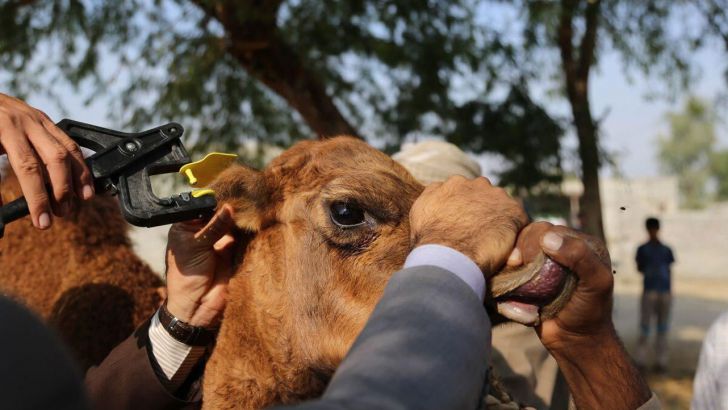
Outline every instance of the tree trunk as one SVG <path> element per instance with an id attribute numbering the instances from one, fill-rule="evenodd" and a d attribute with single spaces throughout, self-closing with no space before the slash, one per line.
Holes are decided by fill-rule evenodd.
<path id="1" fill-rule="evenodd" d="M 357 132 L 346 120 L 335 105 L 332 99 L 326 92 L 325 88 L 318 78 L 305 67 L 301 60 L 290 47 L 273 37 L 267 47 L 254 51 L 246 50 L 244 46 L 240 47 L 234 42 L 230 47 L 230 52 L 250 74 L 286 100 L 303 118 L 313 131 L 323 138 L 335 136 L 343 134 L 357 136 Z"/>
<path id="2" fill-rule="evenodd" d="M 579 45 L 579 53 L 575 56 L 573 22 L 574 14 L 579 8 L 580 0 L 562 0 L 558 39 L 567 94 L 572 109 L 573 119 L 579 143 L 579 154 L 581 162 L 584 191 L 581 201 L 582 220 L 585 225 L 581 228 L 589 234 L 605 240 L 602 218 L 599 182 L 599 174 L 600 162 L 598 144 L 598 131 L 591 114 L 588 90 L 588 85 L 590 69 L 593 62 L 599 12 L 600 0 L 592 0 L 587 3 L 585 14 L 585 30 Z"/>
<path id="3" fill-rule="evenodd" d="M 276 24 L 277 12 L 281 1 L 267 0 L 265 2 L 220 0 L 216 1 L 193 0 L 207 15 L 219 21 L 223 26 L 227 35 L 227 50 L 249 74 L 268 87 L 289 103 L 320 138 L 330 137 L 344 134 L 354 136 L 359 136 L 356 131 L 343 116 L 315 73 L 308 68 L 300 56 L 279 37 Z"/>
<path id="4" fill-rule="evenodd" d="M 579 155 L 582 166 L 582 181 L 584 189 L 580 205 L 582 215 L 583 229 L 586 233 L 605 239 L 603 227 L 599 177 L 600 162 L 598 148 L 598 132 L 591 116 L 588 98 L 584 96 L 583 98 L 578 98 L 576 102 L 571 102 L 579 144 Z"/>

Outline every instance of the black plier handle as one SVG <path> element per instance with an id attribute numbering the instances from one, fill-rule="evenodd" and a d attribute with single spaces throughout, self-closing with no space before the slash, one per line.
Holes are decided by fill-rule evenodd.
<path id="1" fill-rule="evenodd" d="M 114 195 L 118 195 L 122 212 L 126 220 L 133 225 L 149 227 L 209 216 L 213 213 L 216 206 L 215 198 L 211 195 L 194 196 L 187 192 L 159 199 L 153 192 L 150 176 L 176 172 L 191 160 L 180 139 L 184 131 L 180 124 L 170 123 L 141 133 L 125 133 L 67 119 L 63 119 L 57 125 L 82 147 L 92 150 L 94 154 L 85 160 L 93 176 L 96 192 Z M 0 237 L 2 237 L 5 225 L 30 213 L 25 198 L 21 197 L 0 208 Z"/>

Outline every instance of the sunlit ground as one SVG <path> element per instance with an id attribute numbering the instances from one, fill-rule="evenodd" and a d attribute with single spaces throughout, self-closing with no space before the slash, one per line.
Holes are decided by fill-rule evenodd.
<path id="1" fill-rule="evenodd" d="M 674 277 L 674 293 L 670 340 L 670 361 L 668 372 L 663 376 L 648 373 L 648 380 L 653 390 L 657 393 L 665 409 L 689 409 L 692 392 L 692 385 L 702 342 L 711 323 L 723 312 L 728 310 L 728 279 L 723 280 Z M 618 278 L 615 287 L 615 301 L 614 318 L 616 327 L 629 351 L 634 352 L 638 336 L 639 300 L 641 289 L 640 277 L 635 276 Z"/>

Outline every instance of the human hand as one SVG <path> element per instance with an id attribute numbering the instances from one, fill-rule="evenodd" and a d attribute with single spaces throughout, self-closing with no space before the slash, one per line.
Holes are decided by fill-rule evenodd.
<path id="1" fill-rule="evenodd" d="M 210 328 L 217 326 L 226 303 L 225 295 L 228 282 L 233 273 L 232 254 L 232 246 L 235 241 L 231 233 L 234 226 L 231 207 L 224 204 L 209 221 L 198 220 L 173 224 L 169 232 L 166 258 L 167 266 L 167 309 L 172 315 L 193 326 Z"/>
<path id="2" fill-rule="evenodd" d="M 7 154 L 10 166 L 17 177 L 23 193 L 27 201 L 33 223 L 37 228 L 44 229 L 49 228 L 52 222 L 51 213 L 57 216 L 65 216 L 72 210 L 74 196 L 86 200 L 93 198 L 94 192 L 92 176 L 85 163 L 78 145 L 52 122 L 46 114 L 13 97 L 0 94 L 0 155 Z M 50 193 L 46 186 L 47 182 L 50 186 Z"/>
<path id="3" fill-rule="evenodd" d="M 563 226 L 555 226 L 546 222 L 535 222 L 526 227 L 519 236 L 516 249 L 508 262 L 509 266 L 519 262 L 526 264 L 537 257 L 541 250 L 554 261 L 570 270 L 577 278 L 576 286 L 571 295 L 560 295 L 568 299 L 560 303 L 561 308 L 554 316 L 543 321 L 536 329 L 545 347 L 551 350 L 567 349 L 575 343 L 592 343 L 615 335 L 612 320 L 612 300 L 613 276 L 608 252 L 603 242 L 590 236 Z"/>
<path id="4" fill-rule="evenodd" d="M 575 289 L 564 303 L 562 308 L 553 316 L 543 321 L 536 329 L 541 341 L 554 357 L 563 373 L 577 408 L 635 409 L 639 407 L 650 399 L 651 393 L 648 385 L 632 363 L 617 335 L 612 322 L 613 276 L 608 252 L 603 242 L 593 237 L 562 226 L 554 226 L 543 221 L 531 224 L 522 231 L 516 248 L 508 262 L 509 266 L 532 262 L 541 250 L 557 263 L 569 269 L 578 278 Z"/>
<path id="5" fill-rule="evenodd" d="M 505 262 L 513 248 L 518 232 L 526 224 L 528 219 L 522 207 L 501 188 L 495 187 L 484 177 L 469 180 L 461 176 L 453 176 L 443 183 L 435 183 L 428 186 L 414 203 L 410 211 L 411 240 L 413 245 L 436 244 L 447 246 L 459 251 L 472 259 L 481 269 L 487 277 L 497 272 Z"/>

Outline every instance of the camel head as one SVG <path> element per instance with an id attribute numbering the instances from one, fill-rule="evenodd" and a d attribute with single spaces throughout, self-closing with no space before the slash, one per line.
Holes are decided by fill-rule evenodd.
<path id="1" fill-rule="evenodd" d="M 348 137 L 339 137 L 327 140 L 302 142 L 289 149 L 261 171 L 235 165 L 219 176 L 213 187 L 219 202 L 233 206 L 236 223 L 242 232 L 237 273 L 230 282 L 225 317 L 216 348 L 205 373 L 205 403 L 211 407 L 223 407 L 224 398 L 232 395 L 253 407 L 290 402 L 319 394 L 359 333 L 380 297 L 390 276 L 401 267 L 410 249 L 408 210 L 424 188 L 405 169 L 386 155 L 360 140 Z M 538 270 L 530 266 L 524 270 L 527 280 L 510 271 L 500 291 L 505 294 L 538 276 Z M 274 383 L 275 387 L 263 387 L 261 379 Z"/>
<path id="2" fill-rule="evenodd" d="M 357 139 L 342 137 L 327 140 L 301 142 L 282 154 L 261 171 L 241 166 L 231 167 L 218 177 L 213 186 L 218 201 L 232 205 L 237 226 L 243 233 L 238 270 L 228 286 L 228 303 L 216 348 L 205 373 L 205 403 L 212 408 L 223 406 L 213 396 L 228 397 L 228 392 L 245 387 L 247 378 L 275 380 L 276 387 L 260 386 L 261 393 L 250 397 L 251 388 L 234 395 L 256 408 L 276 402 L 289 402 L 319 393 L 363 327 L 392 273 L 401 267 L 410 249 L 408 211 L 423 188 L 406 170 L 386 155 Z M 230 375 L 231 357 L 240 359 L 235 369 L 241 376 Z"/>

